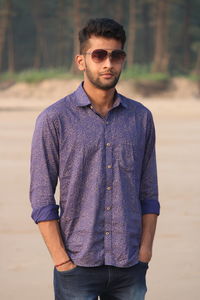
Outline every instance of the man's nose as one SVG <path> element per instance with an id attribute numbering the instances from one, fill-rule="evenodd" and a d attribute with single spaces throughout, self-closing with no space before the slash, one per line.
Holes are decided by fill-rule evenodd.
<path id="1" fill-rule="evenodd" d="M 104 61 L 104 66 L 107 67 L 113 66 L 112 65 L 112 60 L 110 55 L 107 55 L 106 59 Z"/>

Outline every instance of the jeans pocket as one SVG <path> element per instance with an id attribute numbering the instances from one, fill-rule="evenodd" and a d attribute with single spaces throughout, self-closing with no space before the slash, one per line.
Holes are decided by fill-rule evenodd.
<path id="1" fill-rule="evenodd" d="M 56 267 L 54 267 L 55 272 L 57 272 L 57 273 L 65 275 L 66 274 L 70 274 L 77 270 L 78 268 L 78 266 L 75 267 L 69 270 L 62 271 L 58 271 Z"/>
<path id="2" fill-rule="evenodd" d="M 138 263 L 145 266 L 148 266 L 149 263 L 148 262 L 144 262 L 139 260 Z"/>

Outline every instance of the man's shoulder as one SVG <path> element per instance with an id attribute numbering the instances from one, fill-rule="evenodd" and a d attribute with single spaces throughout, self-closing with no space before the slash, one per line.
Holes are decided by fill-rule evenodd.
<path id="1" fill-rule="evenodd" d="M 133 99 L 127 97 L 121 94 L 119 94 L 122 99 L 123 102 L 127 105 L 128 109 L 133 111 L 134 112 L 138 113 L 151 114 L 151 112 L 145 105 L 140 102 Z"/>
<path id="2" fill-rule="evenodd" d="M 38 116 L 38 118 L 48 118 L 52 120 L 56 119 L 72 105 L 73 99 L 73 94 L 75 93 L 72 93 L 60 99 L 55 101 L 55 102 L 44 109 L 42 110 Z"/>

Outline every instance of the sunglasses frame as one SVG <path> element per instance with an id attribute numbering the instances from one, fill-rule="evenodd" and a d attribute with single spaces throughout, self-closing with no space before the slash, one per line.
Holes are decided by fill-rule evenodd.
<path id="1" fill-rule="evenodd" d="M 125 51 L 121 49 L 117 49 L 110 51 L 112 52 L 107 52 L 109 51 L 105 49 L 96 49 L 91 52 L 86 52 L 83 54 L 87 54 L 91 55 L 92 60 L 97 63 L 100 63 L 107 59 L 108 55 L 110 59 L 113 62 L 117 63 L 121 63 L 125 60 L 126 56 L 126 52 Z M 95 58 L 94 56 L 95 52 L 99 52 L 97 51 L 101 51 L 105 53 L 106 53 L 105 57 L 104 57 L 101 59 Z M 118 58 L 113 58 L 113 51 L 114 53 L 118 52 L 122 54 L 123 54 L 121 58 L 120 57 Z"/>

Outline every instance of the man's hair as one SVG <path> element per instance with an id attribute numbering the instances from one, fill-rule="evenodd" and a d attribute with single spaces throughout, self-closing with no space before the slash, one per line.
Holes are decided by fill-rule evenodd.
<path id="1" fill-rule="evenodd" d="M 126 36 L 125 31 L 122 25 L 111 19 L 105 18 L 97 18 L 95 19 L 90 19 L 87 23 L 85 27 L 80 30 L 79 34 L 80 48 L 80 52 L 81 54 L 85 51 L 87 42 L 92 35 L 99 37 L 112 38 L 117 40 L 121 42 L 123 50 L 126 39 Z"/>

